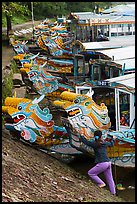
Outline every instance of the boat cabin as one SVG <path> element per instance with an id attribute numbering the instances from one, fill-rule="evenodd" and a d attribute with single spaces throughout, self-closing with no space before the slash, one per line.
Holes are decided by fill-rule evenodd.
<path id="1" fill-rule="evenodd" d="M 111 78 L 120 76 L 123 74 L 122 69 L 122 65 L 119 64 L 115 62 L 110 58 L 105 57 L 105 55 L 101 57 L 99 53 L 97 57 L 97 51 L 95 55 L 88 61 L 90 62 L 86 62 L 85 57 L 83 54 L 75 54 L 74 60 L 73 63 L 74 63 L 73 66 L 74 68 L 70 71 L 72 71 L 71 74 L 67 75 L 68 79 L 71 80 L 76 84 L 82 82 L 87 82 L 94 81 L 103 80 Z"/>
<path id="2" fill-rule="evenodd" d="M 96 86 L 95 83 L 92 87 L 88 84 L 83 86 L 76 86 L 76 92 L 79 93 L 83 93 L 83 89 L 84 90 L 84 94 L 87 93 L 87 95 L 91 95 L 91 96 L 95 102 L 99 105 L 104 102 L 108 109 L 108 114 L 110 118 L 111 124 L 111 129 L 113 130 L 120 131 L 135 128 L 135 74 L 133 73 L 134 74 L 129 74 L 109 79 L 102 81 L 97 81 Z"/>

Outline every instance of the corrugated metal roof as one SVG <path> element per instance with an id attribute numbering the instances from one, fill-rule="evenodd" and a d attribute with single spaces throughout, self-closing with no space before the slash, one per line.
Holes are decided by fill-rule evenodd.
<path id="1" fill-rule="evenodd" d="M 106 55 L 112 58 L 114 55 L 114 61 L 117 63 L 122 65 L 123 66 L 125 62 L 125 70 L 135 69 L 135 46 L 126 46 L 128 47 L 123 47 L 114 49 L 102 50 L 101 52 Z"/>
<path id="2" fill-rule="evenodd" d="M 109 14 L 97 14 L 90 12 L 75 12 L 77 13 L 72 13 L 70 14 L 75 16 L 80 20 L 96 19 L 96 20 L 100 19 L 104 19 L 104 20 L 108 19 L 112 21 L 117 21 L 115 22 L 120 21 L 127 21 L 127 20 L 131 21 L 135 21 L 135 16 L 126 16 L 120 15 L 120 16 Z"/>
<path id="3" fill-rule="evenodd" d="M 99 16 L 97 14 L 90 12 L 74 12 L 76 13 L 71 12 L 71 16 L 72 15 L 76 16 L 79 20 L 85 20 L 93 18 L 97 18 Z"/>
<path id="4" fill-rule="evenodd" d="M 104 47 L 98 42 L 84 42 L 86 43 L 82 43 L 86 50 L 99 49 L 104 49 Z"/>
<path id="5" fill-rule="evenodd" d="M 125 15 L 130 16 L 128 15 L 135 16 L 135 4 L 133 3 L 134 4 L 129 4 L 123 5 L 125 4 L 119 5 L 118 5 L 114 7 L 107 9 L 102 12 L 102 13 L 106 14 L 104 13 L 113 13 L 113 15 Z"/>
<path id="6" fill-rule="evenodd" d="M 121 60 L 126 59 L 135 58 L 135 46 L 126 46 L 128 47 L 124 47 L 113 49 L 102 50 L 101 52 L 106 55 L 107 55 L 112 58 L 113 55 L 114 57 L 114 61 L 117 60 Z"/>
<path id="7" fill-rule="evenodd" d="M 104 80 L 106 81 L 119 83 L 123 85 L 128 86 L 132 88 L 135 88 L 135 73 L 133 73 L 131 74 L 124 75 L 122 76 L 116 77 L 109 79 Z"/>
<path id="8" fill-rule="evenodd" d="M 125 63 L 125 70 L 130 70 L 128 71 L 133 70 L 135 70 L 135 58 L 131 58 L 133 59 L 125 59 L 119 60 L 115 60 L 115 62 L 122 65 L 122 67 L 123 67 Z"/>

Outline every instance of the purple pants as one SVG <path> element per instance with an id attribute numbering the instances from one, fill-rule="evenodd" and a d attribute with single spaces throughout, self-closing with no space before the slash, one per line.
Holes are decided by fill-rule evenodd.
<path id="1" fill-rule="evenodd" d="M 98 186 L 103 185 L 101 184 L 105 184 L 97 175 L 101 173 L 104 173 L 104 175 L 106 179 L 106 181 L 109 187 L 109 189 L 112 194 L 116 194 L 115 185 L 112 174 L 111 162 L 102 162 L 97 164 L 96 165 L 96 166 L 92 168 L 88 171 L 88 174 L 92 180 L 98 184 Z"/>

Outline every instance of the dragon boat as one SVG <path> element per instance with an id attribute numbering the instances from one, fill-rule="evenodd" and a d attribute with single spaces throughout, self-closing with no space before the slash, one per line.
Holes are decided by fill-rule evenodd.
<path id="1" fill-rule="evenodd" d="M 20 69 L 24 83 L 34 88 L 34 90 L 40 97 L 32 100 L 25 98 L 7 97 L 2 110 L 5 120 L 5 126 L 13 136 L 17 135 L 18 139 L 31 144 L 44 151 L 58 153 L 65 155 L 80 155 L 84 153 L 93 154 L 93 149 L 86 145 L 81 140 L 81 134 L 88 140 L 93 140 L 94 131 L 98 129 L 102 130 L 104 139 L 107 140 L 111 139 L 112 135 L 116 135 L 116 142 L 114 147 L 107 147 L 108 154 L 112 161 L 119 166 L 135 166 L 135 117 L 134 110 L 135 98 L 134 75 L 129 75 L 119 76 L 123 75 L 121 65 L 114 62 L 107 56 L 95 51 L 91 53 L 93 59 L 85 60 L 85 53 L 81 43 L 77 41 L 72 40 L 64 43 L 63 39 L 66 34 L 61 36 L 61 33 L 66 33 L 64 27 L 51 24 L 46 21 L 36 28 L 35 33 L 37 37 L 36 44 L 47 52 L 47 56 L 42 56 L 39 54 L 33 54 L 29 52 L 26 43 L 14 42 L 13 47 L 16 54 L 14 60 L 19 61 L 21 65 Z M 40 103 L 46 99 L 47 100 L 51 99 L 51 106 L 49 107 L 43 102 L 42 109 Z M 60 36 L 56 36 L 59 31 Z M 108 76 L 104 77 L 104 73 Z M 129 81 L 133 81 L 131 85 Z"/>
<path id="2" fill-rule="evenodd" d="M 12 58 L 18 63 L 18 64 L 22 77 L 23 82 L 28 86 L 29 84 L 29 90 L 33 90 L 37 92 L 37 90 L 44 89 L 45 83 L 45 75 L 47 72 L 47 78 L 52 75 L 54 76 L 50 78 L 57 77 L 53 85 L 57 84 L 56 81 L 57 79 L 59 83 L 59 92 L 64 91 L 68 89 L 73 90 L 76 84 L 89 80 L 102 80 L 105 73 L 107 78 L 120 75 L 121 73 L 121 66 L 114 62 L 107 56 L 99 52 L 94 51 L 86 52 L 84 46 L 79 40 L 71 39 L 64 41 L 65 37 L 58 34 L 62 32 L 67 33 L 63 25 L 55 25 L 47 19 L 33 30 L 35 31 L 38 30 L 42 31 L 42 33 L 36 37 L 36 42 L 37 46 L 46 51 L 46 55 L 41 55 L 40 53 L 34 54 L 30 52 L 27 46 L 27 42 L 23 42 L 17 41 L 12 42 L 13 49 L 17 55 Z M 58 90 L 52 89 L 53 96 L 57 94 L 53 91 L 56 91 L 58 96 Z M 87 56 L 86 55 L 90 56 L 91 60 L 86 60 Z M 48 92 L 52 96 L 51 91 Z M 45 74 L 41 74 L 43 71 Z M 52 34 L 54 30 L 54 35 Z M 41 93 L 43 94 L 43 90 Z"/>
<path id="3" fill-rule="evenodd" d="M 56 119 L 55 115 L 53 120 L 54 110 L 52 114 L 50 110 L 50 109 L 44 105 L 44 108 L 41 108 L 39 104 L 44 98 L 44 96 L 43 95 L 38 98 L 36 98 L 33 100 L 25 98 L 8 97 L 5 99 L 5 103 L 3 107 L 2 108 L 3 115 L 5 119 L 5 126 L 7 130 L 9 130 L 14 139 L 21 140 L 21 141 L 33 146 L 33 147 L 41 150 L 47 153 L 56 153 L 67 157 L 68 155 L 71 159 L 74 155 L 80 154 L 82 153 L 71 146 L 69 142 L 68 134 L 66 130 L 62 125 L 60 121 L 60 123 L 58 122 L 59 118 L 57 119 Z M 59 125 L 56 125 L 56 123 L 59 123 Z"/>
<path id="4" fill-rule="evenodd" d="M 84 86 L 76 86 L 76 93 L 83 93 L 88 95 L 98 104 L 105 103 L 107 107 L 108 111 L 108 115 L 111 122 L 111 126 L 105 131 L 103 131 L 103 137 L 107 139 L 113 135 L 116 135 L 116 142 L 114 147 L 108 148 L 108 154 L 112 161 L 114 163 L 119 166 L 126 167 L 135 167 L 135 74 L 129 74 L 117 77 L 116 77 L 102 81 L 98 81 L 97 83 L 92 83 L 92 85 L 88 83 L 84 83 Z M 69 133 L 71 140 L 72 145 L 77 147 L 78 149 L 81 148 L 80 143 L 81 143 L 80 139 L 79 128 L 77 132 L 74 127 L 74 123 L 70 125 L 71 116 L 68 122 L 65 118 L 64 123 Z M 65 106 L 64 105 L 63 101 L 54 102 L 61 106 Z M 84 144 L 84 149 L 86 146 L 86 152 L 90 152 L 89 147 Z M 91 123 L 87 122 L 87 128 Z M 77 115 L 74 114 L 77 122 Z M 94 115 L 97 116 L 97 112 L 95 112 Z M 96 130 L 96 127 L 92 128 Z M 98 128 L 101 129 L 101 127 Z M 79 113 L 81 112 L 76 112 Z"/>
<path id="5" fill-rule="evenodd" d="M 7 97 L 5 100 L 4 106 L 2 106 L 2 111 L 6 121 L 5 126 L 10 132 L 14 137 L 18 137 L 25 141 L 35 145 L 41 149 L 46 150 L 50 152 L 52 151 L 57 152 L 61 154 L 72 155 L 82 154 L 82 151 L 78 150 L 78 149 L 73 147 L 70 143 L 68 133 L 63 124 L 61 118 L 62 116 L 66 117 L 67 113 L 66 109 L 62 108 L 59 108 L 59 113 L 57 113 L 58 108 L 55 104 L 58 102 L 53 103 L 52 107 L 55 107 L 56 113 L 51 114 L 52 110 L 45 106 L 43 101 L 44 108 L 42 109 L 39 104 L 45 97 L 45 95 L 42 95 L 38 98 L 32 100 L 25 98 Z M 108 117 L 104 121 L 104 126 L 101 127 L 104 129 L 110 126 L 110 121 Z M 63 92 L 61 96 L 63 99 L 66 94 L 70 98 L 70 94 L 72 94 L 75 95 L 75 93 L 69 92 Z M 96 108 L 104 109 L 106 116 L 107 116 L 107 108 L 103 105 Z M 55 121 L 60 121 L 60 125 L 55 125 Z M 92 120 L 92 115 L 87 119 Z M 89 101 L 89 97 L 85 96 Z M 84 131 L 83 127 L 80 131 Z M 55 116 L 52 116 L 57 114 L 59 116 Z M 73 96 L 71 95 L 71 99 Z M 86 135 L 87 134 L 85 130 Z"/>
<path id="6" fill-rule="evenodd" d="M 39 99 L 34 99 L 33 101 L 29 99 L 12 98 L 8 97 L 5 101 L 5 105 L 2 107 L 2 111 L 6 119 L 5 127 L 12 132 L 18 132 L 18 136 L 32 143 L 37 144 L 39 149 L 46 149 L 46 151 L 51 151 L 56 152 L 67 155 L 78 155 L 84 153 L 92 154 L 94 157 L 93 149 L 86 145 L 80 140 L 82 134 L 87 140 L 93 140 L 94 131 L 98 129 L 102 130 L 104 139 L 109 140 L 114 134 L 116 137 L 116 141 L 114 147 L 108 147 L 107 151 L 110 158 L 111 158 L 112 162 L 120 166 L 135 166 L 135 129 L 132 123 L 133 117 L 133 113 L 130 114 L 130 119 L 129 126 L 123 126 L 123 123 L 114 130 L 111 123 L 107 106 L 102 102 L 99 104 L 93 100 L 94 92 L 91 87 L 86 85 L 77 87 L 77 91 L 82 90 L 80 91 L 92 89 L 90 93 L 88 90 L 87 94 L 76 93 L 69 91 L 64 91 L 58 96 L 58 100 L 54 100 L 51 106 L 55 108 L 56 111 L 59 110 L 59 112 L 55 112 L 56 120 L 61 123 L 57 127 L 55 124 L 55 120 L 52 120 L 52 116 L 50 108 L 44 106 L 43 111 L 38 104 L 41 101 L 45 99 L 45 95 L 41 95 Z M 134 95 L 134 90 L 129 88 L 127 93 L 130 97 L 130 110 L 132 110 L 134 103 L 133 99 Z M 122 84 L 118 84 L 114 87 L 117 87 L 117 91 L 121 88 Z M 123 85 L 126 90 L 127 86 Z M 119 114 L 115 116 L 119 117 Z M 125 90 L 122 92 L 125 93 Z M 120 125 L 120 118 L 119 123 Z"/>

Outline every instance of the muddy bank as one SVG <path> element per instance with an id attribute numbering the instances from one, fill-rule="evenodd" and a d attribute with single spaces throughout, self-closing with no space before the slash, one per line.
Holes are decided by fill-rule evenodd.
<path id="1" fill-rule="evenodd" d="M 115 183 L 116 184 L 122 184 L 122 186 L 126 189 L 122 190 L 117 190 L 117 196 L 124 199 L 128 202 L 135 202 L 135 168 L 127 168 L 112 165 L 112 171 Z M 79 157 L 77 158 L 69 164 L 70 167 L 74 169 L 82 175 L 87 177 L 88 179 L 87 171 L 94 166 L 94 159 L 88 156 L 83 156 L 85 157 Z M 101 173 L 100 176 L 104 182 L 105 182 L 103 173 L 102 175 Z M 105 188 L 107 188 L 106 186 Z"/>
<path id="2" fill-rule="evenodd" d="M 124 202 L 124 200 L 116 196 L 111 195 L 111 193 L 106 189 L 101 189 L 95 184 L 86 177 L 73 169 L 66 164 L 52 157 L 29 146 L 25 145 L 21 142 L 12 139 L 8 131 L 3 128 L 2 131 L 2 202 L 40 202 L 103 202 Z"/>
<path id="3" fill-rule="evenodd" d="M 14 55 L 15 55 L 15 51 L 14 53 L 12 46 L 5 44 L 2 46 L 2 68 L 5 69 L 3 68 L 10 64 L 11 60 L 12 60 Z"/>

